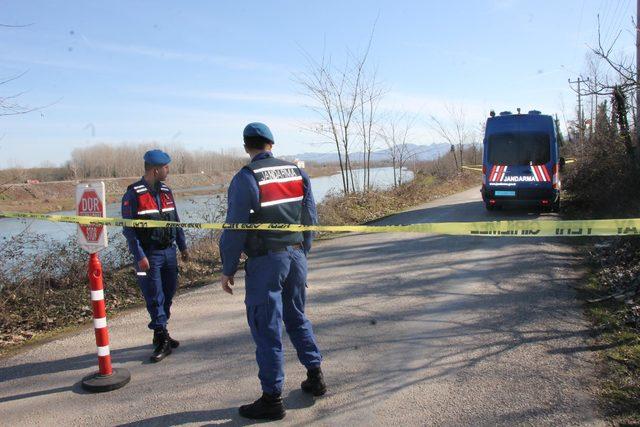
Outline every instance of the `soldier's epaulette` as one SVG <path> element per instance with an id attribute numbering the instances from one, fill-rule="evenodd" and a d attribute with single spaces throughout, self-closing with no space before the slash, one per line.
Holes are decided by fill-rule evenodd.
<path id="1" fill-rule="evenodd" d="M 134 191 L 138 194 L 142 194 L 148 192 L 148 190 L 146 186 L 142 184 L 138 183 L 134 183 L 128 187 L 128 190 L 130 190 Z"/>

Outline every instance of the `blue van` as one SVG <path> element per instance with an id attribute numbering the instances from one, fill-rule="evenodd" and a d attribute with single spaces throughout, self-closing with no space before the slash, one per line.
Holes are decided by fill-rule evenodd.
<path id="1" fill-rule="evenodd" d="M 553 118 L 549 115 L 544 115 L 535 109 L 525 114 L 513 114 L 506 110 L 497 116 L 492 112 L 486 123 L 485 134 L 483 142 L 482 197 L 488 211 L 505 205 L 528 206 L 556 212 L 560 209 L 560 193 L 561 189 L 560 170 L 564 165 L 564 159 L 560 157 Z"/>

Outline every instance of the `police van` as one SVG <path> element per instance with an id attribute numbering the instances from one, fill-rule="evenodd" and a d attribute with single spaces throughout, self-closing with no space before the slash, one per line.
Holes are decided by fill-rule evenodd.
<path id="1" fill-rule="evenodd" d="M 564 158 L 559 157 L 558 143 L 553 118 L 536 110 L 530 111 L 526 114 L 520 114 L 519 109 L 517 115 L 505 110 L 497 116 L 492 112 L 486 123 L 483 145 L 482 188 L 482 197 L 487 210 L 509 205 L 524 206 L 557 212 L 560 207 L 560 193 L 561 189 L 560 170 L 564 165 Z"/>

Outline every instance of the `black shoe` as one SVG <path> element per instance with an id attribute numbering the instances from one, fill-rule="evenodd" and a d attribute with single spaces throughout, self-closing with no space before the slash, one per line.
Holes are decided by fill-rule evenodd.
<path id="1" fill-rule="evenodd" d="M 307 369 L 307 379 L 302 382 L 301 385 L 302 390 L 315 396 L 323 396 L 326 392 L 326 386 L 320 366 L 319 368 Z"/>
<path id="2" fill-rule="evenodd" d="M 239 408 L 239 414 L 245 418 L 254 419 L 277 420 L 283 419 L 286 414 L 283 404 L 282 399 L 280 395 L 275 396 L 263 392 L 263 396 L 251 404 L 244 405 Z"/>
<path id="3" fill-rule="evenodd" d="M 171 343 L 168 338 L 168 334 L 166 332 L 158 335 L 158 342 L 156 346 L 154 351 L 150 357 L 150 361 L 153 363 L 159 362 L 172 353 Z"/>
<path id="4" fill-rule="evenodd" d="M 169 335 L 168 331 L 164 330 L 163 332 L 166 334 L 169 341 L 172 349 L 178 348 L 180 344 L 180 342 L 174 339 Z M 154 331 L 154 335 L 153 340 L 152 342 L 154 347 L 158 345 L 160 341 L 159 334 L 160 336 L 162 332 Z"/>

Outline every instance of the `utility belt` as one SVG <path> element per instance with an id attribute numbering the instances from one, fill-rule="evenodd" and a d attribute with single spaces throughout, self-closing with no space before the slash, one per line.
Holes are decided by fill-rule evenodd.
<path id="1" fill-rule="evenodd" d="M 303 250 L 303 245 L 300 243 L 297 243 L 289 245 L 273 248 L 268 249 L 263 247 L 258 249 L 250 250 L 245 251 L 247 257 L 251 258 L 263 256 L 267 255 L 271 253 L 285 252 L 290 249 L 294 250 L 298 249 Z"/>
<path id="2" fill-rule="evenodd" d="M 275 241 L 267 239 L 259 232 L 248 232 L 245 244 L 244 252 L 249 258 L 268 255 L 271 252 L 280 252 L 287 251 L 289 248 L 294 249 L 302 249 L 302 233 L 285 233 L 288 235 L 296 236 L 296 234 L 300 234 L 299 239 L 294 237 L 288 241 L 285 238 L 279 241 Z"/>
<path id="3" fill-rule="evenodd" d="M 142 249 L 146 252 L 152 250 L 162 250 L 167 249 L 173 246 L 175 242 L 171 242 L 166 244 L 162 243 L 164 244 L 153 243 L 149 245 L 141 245 Z"/>

